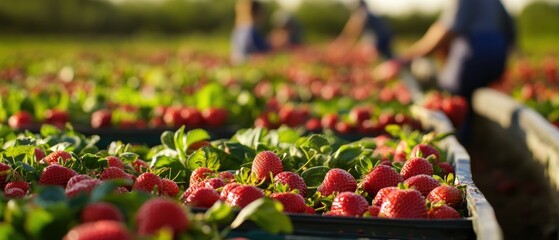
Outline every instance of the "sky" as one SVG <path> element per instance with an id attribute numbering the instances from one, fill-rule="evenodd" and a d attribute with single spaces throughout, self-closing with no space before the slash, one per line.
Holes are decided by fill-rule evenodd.
<path id="1" fill-rule="evenodd" d="M 400 15 L 409 13 L 415 11 L 430 13 L 437 12 L 441 9 L 448 0 L 366 0 L 371 8 L 373 8 L 377 13 L 391 15 Z M 501 0 L 507 9 L 514 14 L 520 11 L 525 5 L 534 0 Z M 279 3 L 289 8 L 297 5 L 302 0 L 278 0 Z M 357 1 L 355 0 L 337 0 L 340 1 L 350 3 Z M 318 2 L 323 0 L 314 0 Z"/>

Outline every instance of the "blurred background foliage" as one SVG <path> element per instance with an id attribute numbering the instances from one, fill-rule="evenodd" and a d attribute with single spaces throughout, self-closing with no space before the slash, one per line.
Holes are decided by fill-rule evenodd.
<path id="1" fill-rule="evenodd" d="M 161 1 L 145 0 L 133 0 L 114 2 L 103 0 L 26 0 L 10 1 L 0 1 L 0 35 L 21 34 L 107 34 L 122 35 L 142 33 L 169 34 L 229 34 L 232 28 L 234 16 L 234 0 L 165 0 Z M 330 1 L 319 1 L 307 0 L 294 13 L 304 27 L 307 36 L 320 37 L 328 37 L 338 35 L 349 15 L 349 9 L 342 3 Z M 518 28 L 520 34 L 548 36 L 559 34 L 559 4 L 535 1 L 523 10 L 517 17 Z M 416 36 L 422 34 L 438 15 L 428 15 L 414 14 L 409 16 L 387 17 L 397 35 Z M 277 3 L 267 2 L 267 11 L 271 13 L 278 8 Z M 268 24 L 263 27 L 268 30 L 271 25 Z"/>

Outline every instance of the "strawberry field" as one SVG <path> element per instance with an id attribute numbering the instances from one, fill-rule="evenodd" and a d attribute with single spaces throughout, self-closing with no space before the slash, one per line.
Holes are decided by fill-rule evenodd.
<path id="1" fill-rule="evenodd" d="M 292 52 L 256 57 L 246 64 L 233 67 L 228 59 L 210 46 L 181 45 L 173 42 L 168 46 L 159 45 L 105 46 L 42 49 L 31 47 L 29 51 L 9 49 L 0 62 L 0 239 L 215 239 L 245 237 L 253 239 L 298 236 L 333 238 L 438 238 L 469 239 L 479 237 L 498 239 L 504 236 L 492 206 L 478 188 L 477 179 L 485 186 L 491 181 L 481 177 L 472 179 L 485 169 L 475 157 L 488 157 L 473 149 L 472 159 L 453 134 L 464 122 L 470 108 L 464 99 L 439 92 L 423 93 L 408 81 L 406 74 L 385 80 L 373 72 L 371 67 L 379 64 L 373 51 L 363 48 L 342 57 L 330 54 L 324 46 L 305 47 Z M 557 86 L 556 60 L 547 58 L 541 69 L 534 69 L 521 59 L 514 61 L 515 67 L 496 88 L 522 100 L 556 125 L 559 115 L 553 89 Z M 506 168 L 498 186 L 507 194 L 511 187 L 501 183 L 512 178 Z"/>

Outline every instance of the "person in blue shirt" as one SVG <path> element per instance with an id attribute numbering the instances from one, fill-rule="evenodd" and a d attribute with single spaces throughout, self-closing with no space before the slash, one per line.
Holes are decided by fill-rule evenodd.
<path id="1" fill-rule="evenodd" d="M 500 78 L 504 71 L 507 57 L 515 42 L 515 32 L 513 20 L 507 12 L 500 0 L 449 0 L 448 4 L 441 16 L 428 30 L 425 35 L 395 60 L 380 65 L 375 71 L 381 75 L 389 76 L 397 72 L 399 68 L 417 58 L 425 56 L 434 52 L 448 47 L 446 62 L 438 77 L 438 84 L 441 89 L 456 95 L 464 97 L 471 105 L 472 95 L 476 89 L 486 86 Z M 467 135 L 470 127 L 472 115 L 470 113 L 465 125 L 460 130 L 464 141 L 468 139 Z"/>
<path id="2" fill-rule="evenodd" d="M 264 53 L 270 50 L 270 48 L 264 37 L 260 33 L 257 28 L 259 23 L 261 23 L 263 18 L 263 6 L 260 2 L 251 0 L 237 0 L 235 8 L 235 24 L 231 39 L 231 60 L 233 64 L 238 64 L 246 61 L 250 54 L 260 53 Z"/>
<path id="3" fill-rule="evenodd" d="M 331 48 L 332 51 L 347 52 L 348 48 L 361 36 L 364 34 L 369 34 L 374 36 L 374 45 L 378 53 L 385 58 L 389 59 L 393 57 L 391 45 L 392 37 L 392 32 L 389 26 L 385 20 L 371 12 L 365 0 L 359 0 L 357 8 L 353 11 L 342 32 L 338 38 L 334 42 Z"/>
<path id="4" fill-rule="evenodd" d="M 283 10 L 279 10 L 274 13 L 272 17 L 274 28 L 270 34 L 269 39 L 271 47 L 275 50 L 290 49 L 298 47 L 303 43 L 303 33 L 302 28 L 300 24 L 291 13 Z"/>

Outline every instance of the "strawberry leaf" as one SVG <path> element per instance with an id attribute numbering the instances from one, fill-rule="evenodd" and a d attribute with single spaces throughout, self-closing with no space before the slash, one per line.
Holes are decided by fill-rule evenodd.
<path id="1" fill-rule="evenodd" d="M 22 240 L 25 240 L 25 238 L 18 233 L 14 228 L 15 227 L 7 223 L 0 223 L 0 239 Z"/>
<path id="2" fill-rule="evenodd" d="M 221 201 L 218 201 L 210 208 L 205 212 L 204 216 L 204 220 L 208 222 L 209 223 L 220 223 L 225 222 L 230 220 L 232 216 L 233 210 L 230 206 Z"/>
<path id="3" fill-rule="evenodd" d="M 303 178 L 306 184 L 309 189 L 313 189 L 318 188 L 324 179 L 326 173 L 331 169 L 325 166 L 315 166 L 317 167 L 312 167 L 308 169 L 301 173 L 301 177 Z"/>
<path id="4" fill-rule="evenodd" d="M 196 142 L 204 140 L 207 140 L 211 138 L 209 134 L 206 130 L 200 129 L 195 129 L 188 131 L 186 134 L 186 147 L 187 147 Z"/>
<path id="5" fill-rule="evenodd" d="M 166 148 L 176 150 L 176 147 L 174 141 L 174 133 L 170 131 L 167 131 L 163 132 L 160 138 L 161 142 Z"/>
<path id="6" fill-rule="evenodd" d="M 261 198 L 255 201 L 254 201 L 241 210 L 236 218 L 231 224 L 231 228 L 235 229 L 247 220 L 251 220 L 259 226 L 259 227 L 272 234 L 287 233 L 291 233 L 293 230 L 293 226 L 288 216 L 282 213 L 283 205 L 278 201 L 267 198 Z"/>

